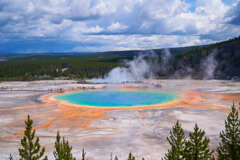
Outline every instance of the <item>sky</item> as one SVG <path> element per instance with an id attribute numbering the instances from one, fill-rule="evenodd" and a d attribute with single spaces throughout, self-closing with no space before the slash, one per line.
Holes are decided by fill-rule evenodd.
<path id="1" fill-rule="evenodd" d="M 236 37 L 240 35 L 240 0 L 0 0 L 0 53 L 30 53 L 53 52 L 95 52 L 123 50 L 163 48 L 208 44 Z"/>

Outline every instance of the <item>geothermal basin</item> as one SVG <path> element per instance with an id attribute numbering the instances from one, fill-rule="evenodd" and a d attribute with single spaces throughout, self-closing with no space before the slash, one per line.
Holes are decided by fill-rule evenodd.
<path id="1" fill-rule="evenodd" d="M 166 152 L 169 146 L 166 139 L 171 128 L 178 119 L 181 123 L 186 135 L 191 131 L 196 123 L 204 130 L 211 141 L 211 148 L 215 149 L 219 141 L 219 133 L 224 127 L 224 121 L 231 108 L 233 101 L 237 104 L 240 102 L 240 82 L 225 81 L 217 80 L 147 80 L 140 83 L 109 84 L 82 84 L 74 80 L 56 80 L 25 82 L 0 82 L 0 160 L 8 159 L 10 152 L 16 160 L 18 153 L 17 149 L 20 145 L 20 139 L 22 138 L 24 129 L 24 122 L 29 114 L 33 120 L 37 136 L 39 136 L 41 145 L 46 148 L 46 152 L 50 160 L 54 159 L 53 154 L 54 145 L 57 131 L 69 141 L 73 148 L 73 154 L 79 159 L 81 159 L 81 151 L 83 147 L 87 153 L 88 160 L 100 160 L 110 158 L 111 153 L 118 156 L 119 159 L 127 159 L 128 153 L 131 152 L 135 155 L 137 159 L 156 160 L 163 156 Z"/>
<path id="2" fill-rule="evenodd" d="M 97 107 L 127 107 L 138 106 L 155 105 L 164 103 L 172 101 L 178 98 L 177 94 L 171 93 L 156 92 L 144 91 L 138 91 L 140 90 L 135 91 L 113 90 L 99 90 L 97 91 L 87 91 L 75 92 L 56 96 L 57 101 L 58 100 L 63 100 L 72 104 Z"/>

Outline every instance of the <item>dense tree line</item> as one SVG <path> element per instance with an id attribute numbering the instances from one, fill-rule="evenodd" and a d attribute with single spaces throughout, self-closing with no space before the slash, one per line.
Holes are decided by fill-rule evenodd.
<path id="1" fill-rule="evenodd" d="M 11 80 L 30 80 L 49 79 L 53 79 L 59 77 L 63 77 L 71 79 L 74 78 L 85 78 L 102 77 L 112 69 L 118 65 L 117 63 L 105 62 L 80 61 L 74 60 L 52 60 L 50 61 L 29 61 L 19 62 L 13 61 L 5 62 L 1 62 L 0 73 L 0 80 L 4 81 Z"/>
<path id="2" fill-rule="evenodd" d="M 225 79 L 230 80 L 236 77 L 240 77 L 240 37 L 225 41 L 214 44 L 198 47 L 175 55 L 170 59 L 166 73 L 160 73 L 167 77 L 181 78 L 189 76 L 195 79 L 205 79 L 206 68 L 209 66 L 214 66 L 214 72 L 211 78 L 218 79 Z M 213 67 L 209 68 L 208 70 L 213 69 Z M 206 58 L 210 58 L 208 62 Z"/>
<path id="3" fill-rule="evenodd" d="M 52 54 L 34 55 L 26 55 L 19 57 L 18 56 L 13 58 L 11 57 L 6 61 L 0 61 L 0 81 L 23 80 L 31 80 L 52 79 L 62 77 L 69 79 L 80 78 L 85 78 L 102 77 L 108 73 L 111 69 L 119 65 L 119 62 L 124 59 L 131 59 L 133 55 L 126 55 L 124 51 L 124 55 L 119 55 L 110 53 L 92 54 L 86 54 L 80 55 L 76 54 L 70 55 L 72 54 L 62 54 L 56 55 Z"/>
<path id="4" fill-rule="evenodd" d="M 238 110 L 233 103 L 231 112 L 229 113 L 225 122 L 225 128 L 220 134 L 220 142 L 215 152 L 209 148 L 210 139 L 205 136 L 205 131 L 199 128 L 196 123 L 192 133 L 191 131 L 187 137 L 179 121 L 173 126 L 167 139 L 170 145 L 170 148 L 162 159 L 163 160 L 216 160 L 214 159 L 223 160 L 240 160 L 240 122 Z M 32 127 L 33 122 L 29 115 L 25 123 L 25 129 L 23 138 L 21 140 L 21 147 L 17 150 L 19 150 L 19 154 L 20 160 L 48 160 L 47 156 L 44 156 L 45 148 L 41 147 L 39 142 L 39 138 L 35 136 L 35 131 Z M 58 131 L 56 138 L 55 145 L 55 149 L 53 153 L 55 160 L 76 160 L 72 153 L 72 148 L 67 140 L 66 140 L 60 136 Z M 136 160 L 135 156 L 131 153 L 129 153 L 127 160 Z M 81 160 L 86 160 L 86 153 L 83 148 Z M 114 156 L 114 160 L 118 160 L 118 156 Z M 15 159 L 10 155 L 9 159 L 12 160 Z M 110 159 L 112 160 L 112 154 Z M 144 160 L 144 158 L 141 159 Z"/>
<path id="5" fill-rule="evenodd" d="M 52 79 L 60 77 L 64 77 L 69 79 L 78 78 L 90 78 L 97 77 L 101 78 L 107 74 L 111 69 L 122 64 L 122 60 L 128 60 L 133 59 L 134 56 L 144 53 L 149 53 L 149 51 L 117 51 L 115 52 L 108 52 L 95 54 L 77 55 L 35 55 L 12 58 L 8 61 L 0 62 L 0 81 L 15 80 L 31 80 Z M 238 37 L 230 40 L 209 45 L 175 48 L 169 49 L 172 53 L 172 57 L 166 66 L 161 66 L 161 56 L 163 52 L 163 49 L 155 49 L 151 51 L 155 52 L 159 57 L 159 71 L 155 74 L 160 77 L 162 76 L 166 77 L 181 78 L 186 76 L 190 76 L 195 79 L 200 79 L 204 78 L 204 70 L 201 66 L 201 64 L 206 58 L 210 54 L 215 51 L 214 57 L 218 64 L 215 69 L 213 78 L 218 79 L 231 79 L 235 77 L 240 77 L 240 37 Z M 164 71 L 160 69 L 164 67 Z"/>

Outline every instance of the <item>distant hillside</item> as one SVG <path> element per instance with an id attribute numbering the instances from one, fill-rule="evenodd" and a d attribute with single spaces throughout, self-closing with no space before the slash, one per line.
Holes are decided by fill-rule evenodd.
<path id="1" fill-rule="evenodd" d="M 160 77 L 173 78 L 184 78 L 189 77 L 197 79 L 209 79 L 213 78 L 218 79 L 239 79 L 240 75 L 240 37 L 230 40 L 214 44 L 202 46 L 195 46 L 175 48 L 170 48 L 171 56 L 166 58 L 164 53 L 164 49 L 142 50 L 118 51 L 103 52 L 99 53 L 83 54 L 72 53 L 62 54 L 64 53 L 58 54 L 19 54 L 0 57 L 0 80 L 32 80 L 62 78 L 84 78 L 103 77 L 112 69 L 117 66 L 122 65 L 123 60 L 131 60 L 139 54 L 150 53 L 154 52 L 158 55 L 159 63 L 156 75 Z"/>
<path id="2" fill-rule="evenodd" d="M 226 41 L 210 45 L 198 48 L 194 48 L 185 52 L 176 55 L 170 60 L 169 65 L 168 73 L 159 73 L 166 76 L 170 76 L 178 78 L 182 78 L 187 76 L 191 76 L 192 78 L 201 79 L 207 78 L 207 79 L 211 78 L 218 79 L 239 79 L 240 75 L 240 37 Z"/>

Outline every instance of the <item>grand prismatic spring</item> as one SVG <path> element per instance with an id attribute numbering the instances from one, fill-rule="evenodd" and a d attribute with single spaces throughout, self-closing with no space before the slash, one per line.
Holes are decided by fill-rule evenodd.
<path id="1" fill-rule="evenodd" d="M 179 97 L 175 94 L 171 93 L 153 92 L 133 91 L 119 91 L 115 90 L 117 91 L 94 91 L 76 92 L 68 94 L 56 96 L 56 99 L 60 100 L 64 100 L 70 103 L 75 104 L 88 106 L 105 107 L 129 107 L 134 106 L 153 105 L 160 104 L 171 101 Z"/>

